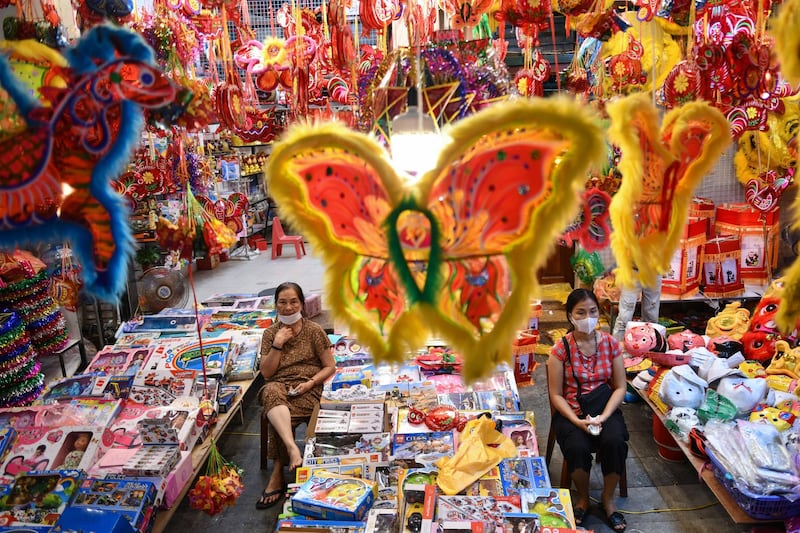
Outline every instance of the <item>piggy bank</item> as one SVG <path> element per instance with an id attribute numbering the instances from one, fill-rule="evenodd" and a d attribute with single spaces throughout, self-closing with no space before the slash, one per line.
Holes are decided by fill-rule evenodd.
<path id="1" fill-rule="evenodd" d="M 630 327 L 626 331 L 623 342 L 625 350 L 628 354 L 634 357 L 644 356 L 647 352 L 656 351 L 664 352 L 666 348 L 666 344 L 662 335 L 654 326 L 648 323 L 643 324 Z"/>
<path id="2" fill-rule="evenodd" d="M 707 386 L 707 382 L 699 377 L 689 365 L 680 365 L 674 367 L 664 374 L 659 390 L 659 395 L 662 401 L 672 407 L 685 407 L 696 409 L 702 404 Z"/>
<path id="3" fill-rule="evenodd" d="M 747 330 L 750 322 L 750 313 L 748 309 L 741 307 L 741 302 L 733 302 L 728 304 L 721 312 L 707 321 L 706 334 L 711 337 L 722 336 L 726 336 L 738 341 Z"/>

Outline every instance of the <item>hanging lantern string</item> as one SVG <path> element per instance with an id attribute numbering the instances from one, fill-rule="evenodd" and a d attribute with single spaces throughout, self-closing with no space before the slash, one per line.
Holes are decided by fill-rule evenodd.
<path id="1" fill-rule="evenodd" d="M 203 400 L 209 400 L 208 389 L 208 382 L 206 364 L 206 356 L 203 349 L 203 341 L 201 329 L 201 324 L 199 315 L 198 304 L 195 286 L 193 279 L 193 270 L 190 265 L 189 270 L 189 280 L 193 298 L 193 304 L 197 330 L 201 364 L 204 383 L 203 384 Z"/>

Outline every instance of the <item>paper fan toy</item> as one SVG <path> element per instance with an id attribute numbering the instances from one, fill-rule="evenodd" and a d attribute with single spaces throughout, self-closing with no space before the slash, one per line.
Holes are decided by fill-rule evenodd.
<path id="1" fill-rule="evenodd" d="M 612 200 L 609 208 L 612 225 L 611 246 L 617 262 L 617 282 L 623 286 L 634 286 L 637 281 L 646 286 L 653 286 L 658 275 L 668 271 L 671 258 L 679 243 L 688 215 L 688 209 L 694 189 L 731 141 L 728 124 L 722 113 L 704 102 L 693 102 L 666 113 L 659 131 L 659 114 L 646 94 L 636 94 L 608 104 L 607 110 L 612 122 L 609 132 L 611 142 L 619 146 L 622 154 L 618 167 L 622 175 L 622 185 Z"/>
<path id="2" fill-rule="evenodd" d="M 337 124 L 294 127 L 283 141 L 275 145 L 268 164 L 269 188 L 286 218 L 310 240 L 326 265 L 326 292 L 336 317 L 345 321 L 360 341 L 380 360 L 402 360 L 408 351 L 420 348 L 431 334 L 439 335 L 465 357 L 464 378 L 471 381 L 492 370 L 499 361 L 510 357 L 512 343 L 529 314 L 529 299 L 536 286 L 536 272 L 548 256 L 560 232 L 574 216 L 589 165 L 603 162 L 605 150 L 602 131 L 592 111 L 571 100 L 550 98 L 503 102 L 457 123 L 449 133 L 452 141 L 441 153 L 436 168 L 426 173 L 415 187 L 407 187 L 391 165 L 384 149 L 373 139 Z"/>
<path id="3" fill-rule="evenodd" d="M 44 92 L 49 105 L 42 103 L 19 78 L 4 56 L 0 56 L 0 88 L 6 90 L 27 128 L 0 140 L 0 247 L 10 247 L 25 242 L 69 239 L 82 265 L 86 290 L 101 298 L 112 299 L 124 289 L 127 267 L 133 251 L 133 241 L 124 201 L 111 187 L 111 181 L 120 174 L 138 140 L 143 122 L 141 108 L 165 105 L 173 100 L 176 91 L 169 79 L 155 67 L 154 55 L 141 36 L 126 29 L 109 26 L 97 26 L 88 31 L 74 47 L 66 51 L 68 88 L 48 87 Z M 63 197 L 62 184 L 68 184 L 72 191 Z"/>

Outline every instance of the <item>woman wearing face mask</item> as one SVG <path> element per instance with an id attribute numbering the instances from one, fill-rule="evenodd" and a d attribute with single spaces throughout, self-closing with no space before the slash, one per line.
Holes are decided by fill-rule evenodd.
<path id="1" fill-rule="evenodd" d="M 571 326 L 565 337 L 555 342 L 547 362 L 549 397 L 553 410 L 553 428 L 577 491 L 578 496 L 573 505 L 576 522 L 580 524 L 589 508 L 589 474 L 592 463 L 592 454 L 595 450 L 605 479 L 600 502 L 611 526 L 616 531 L 624 531 L 626 524 L 624 516 L 617 511 L 614 495 L 627 455 L 628 434 L 620 407 L 626 391 L 626 376 L 618 342 L 614 337 L 597 329 L 599 310 L 598 300 L 594 293 L 585 289 L 575 289 L 569 296 L 566 303 L 566 313 Z M 589 417 L 583 412 L 580 402 L 590 403 L 597 416 Z M 599 403 L 591 400 L 600 397 Z"/>
<path id="2" fill-rule="evenodd" d="M 264 331 L 262 341 L 260 371 L 266 381 L 261 393 L 264 410 L 270 422 L 269 433 L 269 458 L 274 459 L 274 467 L 269 481 L 256 505 L 260 509 L 268 508 L 280 500 L 286 487 L 283 470 L 284 465 L 293 470 L 302 464 L 302 454 L 295 442 L 291 421 L 292 417 L 309 417 L 319 402 L 325 380 L 335 372 L 335 364 L 328 336 L 321 326 L 303 317 L 304 296 L 300 286 L 292 282 L 286 282 L 276 287 L 275 300 L 278 321 Z"/>

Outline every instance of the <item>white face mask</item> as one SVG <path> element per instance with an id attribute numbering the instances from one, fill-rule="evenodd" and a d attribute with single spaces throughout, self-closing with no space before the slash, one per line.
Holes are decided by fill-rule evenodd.
<path id="1" fill-rule="evenodd" d="M 299 321 L 302 317 L 302 310 L 290 315 L 284 315 L 278 314 L 277 317 L 280 322 L 287 325 L 291 325 Z"/>
<path id="2" fill-rule="evenodd" d="M 580 332 L 585 334 L 589 334 L 593 332 L 596 328 L 598 323 L 598 317 L 588 317 L 586 318 L 577 320 L 573 318 L 573 323 L 576 330 Z"/>

